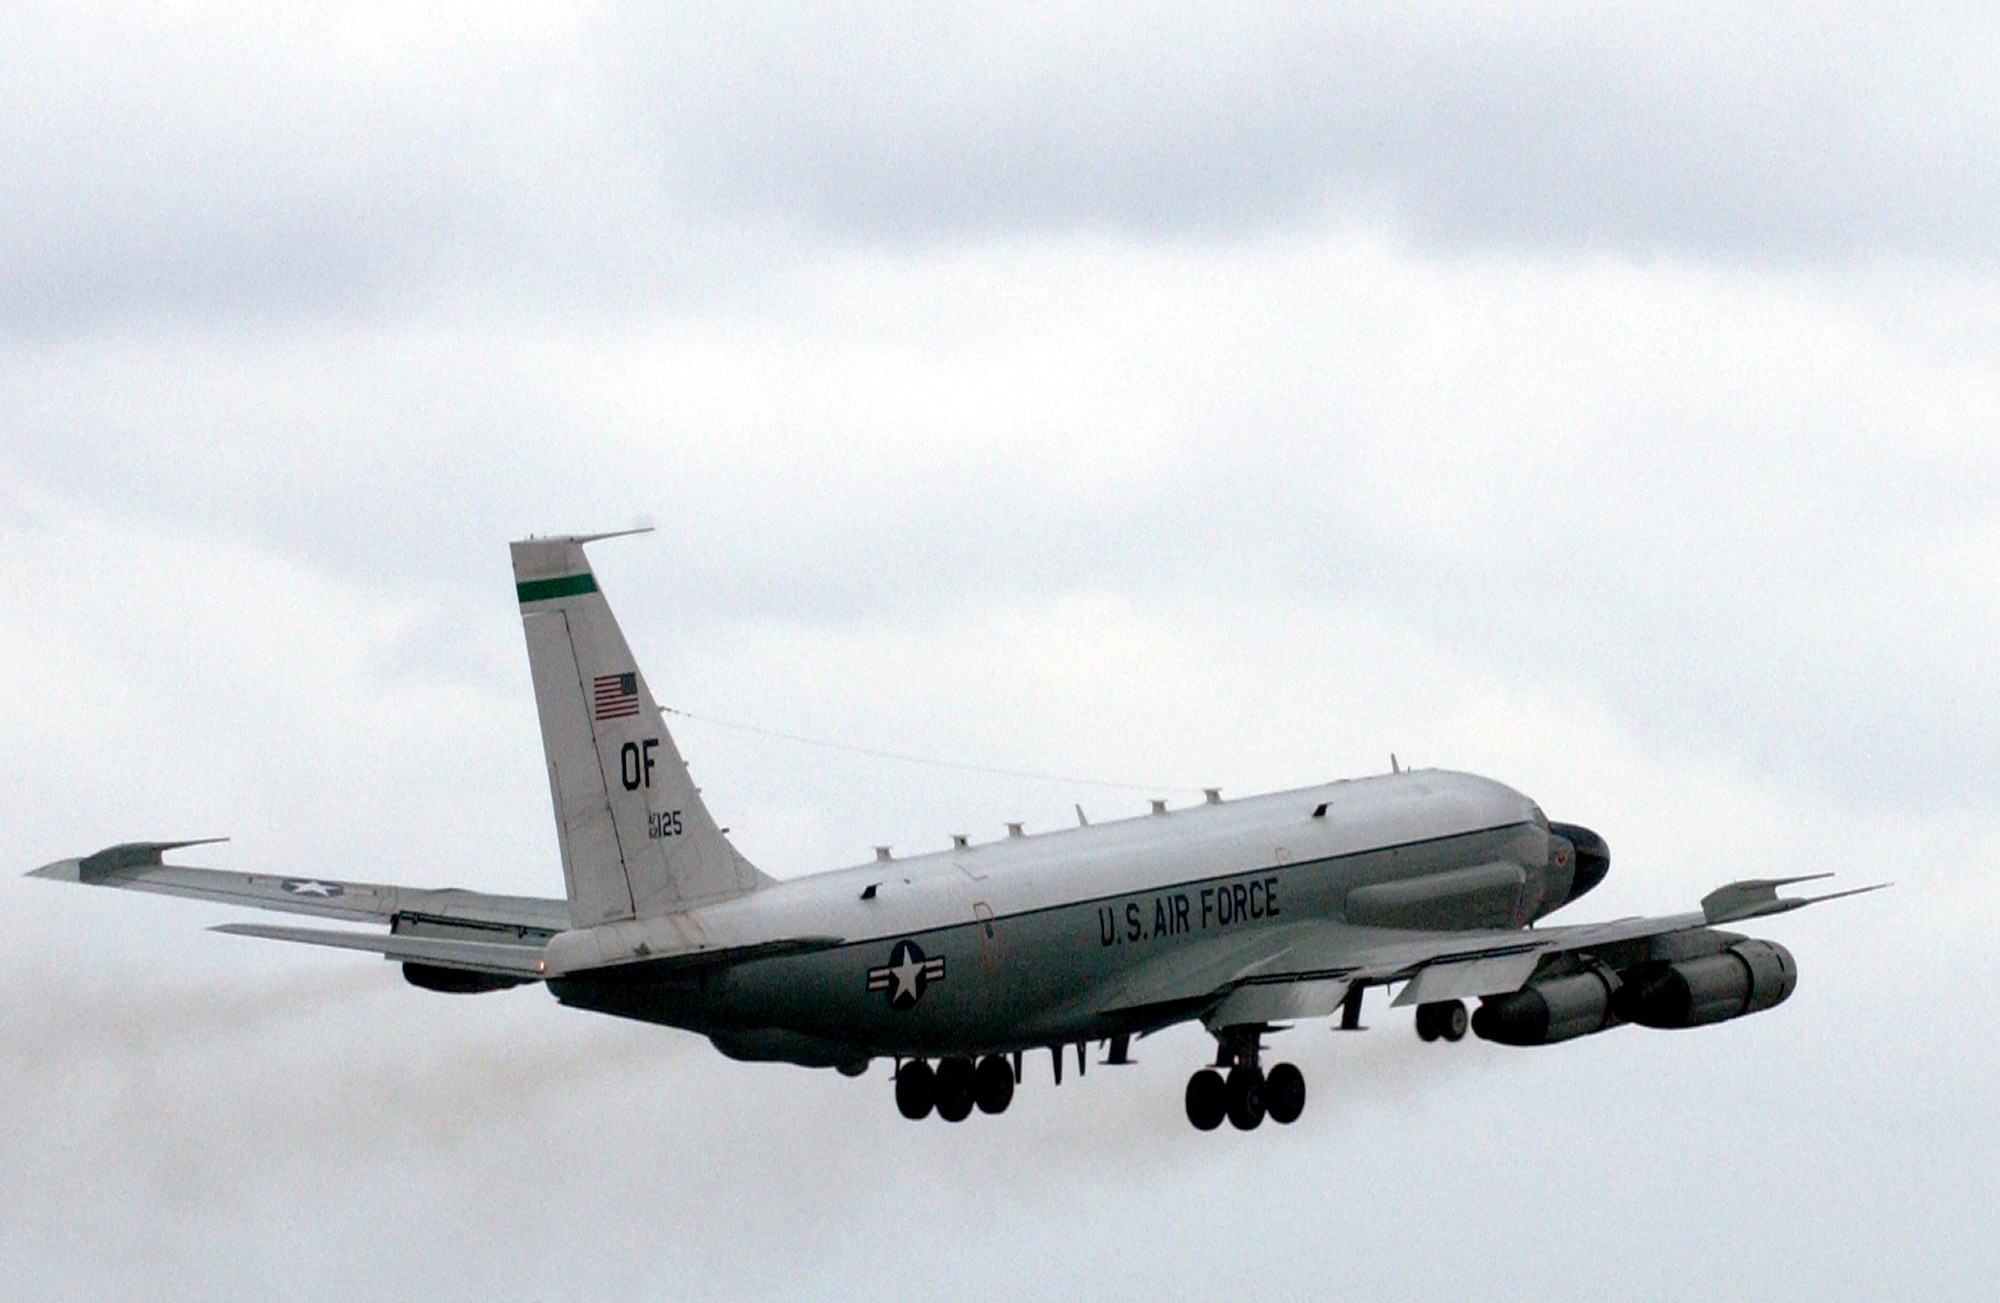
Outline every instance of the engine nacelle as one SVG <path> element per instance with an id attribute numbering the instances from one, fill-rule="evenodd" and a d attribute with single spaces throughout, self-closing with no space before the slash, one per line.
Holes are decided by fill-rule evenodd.
<path id="1" fill-rule="evenodd" d="M 1617 1021 L 1612 1004 L 1621 984 L 1616 974 L 1594 969 L 1577 974 L 1534 983 L 1514 992 L 1485 999 L 1470 1019 L 1473 1032 L 1482 1039 L 1515 1046 L 1533 1046 L 1559 1042 L 1604 1030 Z"/>
<path id="2" fill-rule="evenodd" d="M 1690 944 L 1671 947 L 1685 953 L 1691 944 L 1710 951 L 1671 959 L 1663 957 L 1612 971 L 1601 967 L 1537 981 L 1509 994 L 1486 997 L 1470 1019 L 1473 1032 L 1483 1039 L 1519 1047 L 1551 1044 L 1602 1031 L 1626 1021 L 1664 1030 L 1701 1026 L 1767 1010 L 1787 999 L 1797 985 L 1797 969 L 1790 952 L 1773 942 L 1713 933 L 1681 933 L 1673 938 Z"/>
<path id="3" fill-rule="evenodd" d="M 1673 1029 L 1706 1025 L 1769 1009 L 1789 997 L 1798 982 L 1795 961 L 1785 948 L 1769 940 L 1738 940 L 1716 954 L 1668 963 L 1642 965 L 1626 971 L 1624 985 L 1616 997 L 1616 1013 L 1627 1020 L 1654 1028 Z"/>

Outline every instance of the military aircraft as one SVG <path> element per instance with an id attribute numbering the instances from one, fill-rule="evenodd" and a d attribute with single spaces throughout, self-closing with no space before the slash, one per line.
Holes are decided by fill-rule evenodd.
<path id="1" fill-rule="evenodd" d="M 1797 967 L 1785 947 L 1721 927 L 1842 895 L 1780 896 L 1797 878 L 1738 881 L 1708 894 L 1695 912 L 1575 926 L 1533 926 L 1598 885 L 1610 868 L 1606 841 L 1585 827 L 1550 821 L 1526 795 L 1472 774 L 1417 769 L 1225 802 L 1211 789 L 1202 803 L 1106 823 L 1030 834 L 1018 824 L 990 843 L 955 837 L 952 849 L 778 881 L 748 863 L 711 816 L 597 582 L 583 548 L 606 535 L 532 538 L 512 544 L 512 560 L 545 750 L 566 898 L 534 898 L 168 865 L 164 854 L 204 842 L 131 842 L 35 869 L 33 875 L 386 926 L 387 932 L 230 923 L 215 931 L 377 953 L 401 964 L 407 981 L 432 991 L 474 994 L 540 981 L 565 1005 L 699 1032 L 729 1057 L 864 1072 L 875 1057 L 892 1058 L 895 1104 L 910 1119 L 1004 1113 L 1021 1079 L 1023 1051 L 1049 1049 L 1058 1085 L 1069 1046 L 1084 1072 L 1090 1043 L 1124 1064 L 1132 1039 L 1195 1018 L 1215 1037 L 1216 1057 L 1186 1081 L 1186 1116 L 1200 1130 L 1295 1122 L 1305 1105 L 1305 1080 L 1295 1064 L 1264 1065 L 1264 1037 L 1283 1024 L 1335 1016 L 1356 1029 L 1366 988 L 1395 986 L 1422 1039 L 1544 1046 L 1630 1024 L 1684 1029 L 1771 1009 L 1794 991 Z"/>

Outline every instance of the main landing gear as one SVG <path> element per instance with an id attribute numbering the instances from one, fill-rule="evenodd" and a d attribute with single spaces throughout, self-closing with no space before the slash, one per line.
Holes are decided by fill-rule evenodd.
<path id="1" fill-rule="evenodd" d="M 1466 1007 L 1462 1001 L 1456 999 L 1418 1005 L 1414 1024 L 1418 1035 L 1425 1043 L 1442 1039 L 1448 1042 L 1458 1042 L 1465 1036 L 1469 1023 Z"/>
<path id="2" fill-rule="evenodd" d="M 1284 1126 L 1301 1116 L 1307 1092 L 1302 1072 L 1292 1063 L 1277 1063 L 1267 1073 L 1259 1066 L 1262 1028 L 1227 1028 L 1217 1034 L 1218 1046 L 1216 1065 L 1194 1073 L 1185 1090 L 1185 1109 L 1190 1122 L 1201 1131 L 1213 1131 L 1226 1119 L 1238 1130 L 1256 1129 L 1266 1117 Z"/>
<path id="3" fill-rule="evenodd" d="M 1002 1114 L 1012 1101 L 1017 1080 L 1018 1060 L 1012 1063 L 1002 1055 L 988 1055 L 976 1062 L 964 1056 L 952 1056 L 939 1060 L 935 1068 L 925 1059 L 902 1060 L 895 1075 L 895 1095 L 899 1111 L 910 1120 L 921 1120 L 935 1110 L 939 1117 L 953 1124 L 967 1119 L 975 1108 L 986 1114 Z"/>

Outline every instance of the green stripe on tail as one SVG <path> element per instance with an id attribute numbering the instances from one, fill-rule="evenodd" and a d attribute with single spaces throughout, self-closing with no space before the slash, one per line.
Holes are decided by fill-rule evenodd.
<path id="1" fill-rule="evenodd" d="M 593 575 L 587 572 L 580 574 L 547 579 L 517 582 L 518 601 L 522 604 L 596 592 L 597 588 Z"/>

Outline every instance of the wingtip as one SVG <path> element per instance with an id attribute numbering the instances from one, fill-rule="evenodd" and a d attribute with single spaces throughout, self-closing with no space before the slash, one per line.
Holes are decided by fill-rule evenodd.
<path id="1" fill-rule="evenodd" d="M 1779 888 L 1797 883 L 1823 880 L 1835 876 L 1831 871 L 1778 879 L 1753 879 L 1728 884 L 1710 893 L 1702 899 L 1701 906 L 1705 921 L 1712 926 L 1797 910 L 1807 905 L 1881 889 L 1891 884 L 1878 884 L 1808 897 L 1801 896 L 1785 897 L 1778 895 Z"/>
<path id="2" fill-rule="evenodd" d="M 1836 876 L 1833 870 L 1815 873 L 1778 878 L 1748 880 L 1733 885 L 1745 887 L 1767 888 L 1774 889 L 1803 883 L 1828 879 Z"/>
<path id="3" fill-rule="evenodd" d="M 1802 903 L 1814 903 L 1859 895 L 1886 889 L 1896 884 L 1892 882 L 1885 882 L 1824 894 L 1804 899 Z M 1819 876 L 1833 876 L 1829 874 Z"/>
<path id="4" fill-rule="evenodd" d="M 228 837 L 210 837 L 162 842 L 135 842 L 118 844 L 74 860 L 62 861 L 44 867 L 50 871 L 45 876 L 88 882 L 94 882 L 122 870 L 161 866 L 165 852 L 196 846 L 228 842 Z M 72 865 L 75 871 L 74 876 L 62 871 Z"/>

